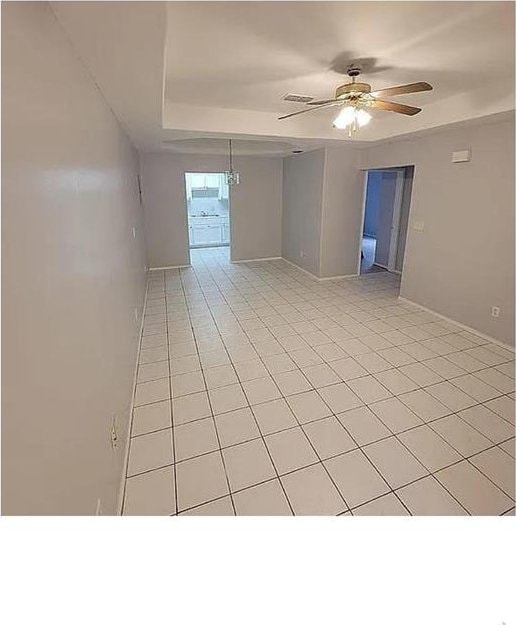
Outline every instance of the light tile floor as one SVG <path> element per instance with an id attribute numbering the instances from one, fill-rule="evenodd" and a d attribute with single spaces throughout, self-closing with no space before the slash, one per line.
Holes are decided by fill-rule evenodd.
<path id="1" fill-rule="evenodd" d="M 398 299 L 399 278 L 385 271 L 353 279 L 319 282 L 281 260 L 235 264 L 228 262 L 228 249 L 193 250 L 192 267 L 150 273 L 133 416 L 123 513 L 129 515 L 514 515 L 514 353 Z"/>

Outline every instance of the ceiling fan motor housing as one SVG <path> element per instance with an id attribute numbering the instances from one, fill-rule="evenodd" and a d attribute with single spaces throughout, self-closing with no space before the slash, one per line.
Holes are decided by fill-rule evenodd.
<path id="1" fill-rule="evenodd" d="M 355 82 L 353 83 L 348 83 L 340 86 L 336 89 L 335 98 L 337 99 L 341 99 L 350 95 L 357 95 L 370 93 L 371 89 L 370 84 L 364 83 Z"/>

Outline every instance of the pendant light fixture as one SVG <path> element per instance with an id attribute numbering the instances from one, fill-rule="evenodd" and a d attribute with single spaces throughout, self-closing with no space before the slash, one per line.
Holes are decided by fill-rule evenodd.
<path id="1" fill-rule="evenodd" d="M 229 170 L 225 172 L 225 177 L 226 183 L 230 186 L 239 185 L 239 173 L 233 170 L 232 153 L 232 141 L 233 140 L 229 139 Z"/>

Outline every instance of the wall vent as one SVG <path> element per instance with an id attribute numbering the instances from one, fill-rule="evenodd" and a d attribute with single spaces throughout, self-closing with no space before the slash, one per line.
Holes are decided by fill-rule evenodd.
<path id="1" fill-rule="evenodd" d="M 282 100 L 286 101 L 306 103 L 311 101 L 314 99 L 313 97 L 296 94 L 287 93 L 287 94 L 282 97 Z"/>

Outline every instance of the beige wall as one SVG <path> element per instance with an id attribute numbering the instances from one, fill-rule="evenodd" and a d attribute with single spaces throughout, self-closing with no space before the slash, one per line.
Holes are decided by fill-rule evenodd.
<path id="1" fill-rule="evenodd" d="M 315 275 L 319 276 L 320 266 L 320 236 L 325 153 L 324 149 L 320 149 L 289 157 L 283 160 L 283 208 L 282 231 L 282 256 L 291 262 Z"/>
<path id="2" fill-rule="evenodd" d="M 355 275 L 357 271 L 358 253 L 358 247 L 361 240 L 361 229 L 362 207 L 364 187 L 364 175 L 359 169 L 358 159 L 359 155 L 355 148 L 348 147 L 341 148 L 327 148 L 325 161 L 322 217 L 320 277 L 326 277 L 348 275 Z"/>
<path id="3" fill-rule="evenodd" d="M 358 151 L 349 147 L 320 149 L 284 159 L 283 178 L 283 257 L 318 277 L 329 277 L 356 274 L 361 216 L 361 209 L 364 174 L 359 170 Z"/>
<path id="4" fill-rule="evenodd" d="M 172 154 L 164 152 L 140 154 L 140 158 L 147 247 L 150 267 L 163 267 L 189 264 L 188 237 L 184 173 L 190 171 L 219 172 L 228 169 L 227 156 L 219 155 Z M 240 156 L 234 158 L 234 169 L 240 173 L 240 184 L 230 189 L 231 232 L 232 260 L 246 260 L 258 258 L 276 257 L 281 255 L 281 219 L 282 159 L 271 157 L 252 157 Z"/>
<path id="5" fill-rule="evenodd" d="M 514 344 L 514 119 L 506 115 L 458 126 L 449 126 L 421 136 L 388 142 L 362 150 L 361 164 L 362 168 L 385 167 L 414 164 L 415 168 L 401 292 L 402 296 L 506 343 Z M 452 152 L 465 149 L 472 150 L 471 162 L 451 164 Z M 491 316 L 492 305 L 501 307 L 500 317 L 496 319 Z M 415 221 L 424 223 L 424 231 L 413 230 Z"/>
<path id="6" fill-rule="evenodd" d="M 143 223 L 137 193 L 137 155 L 70 46 L 47 3 L 2 2 L 2 293 L 3 297 L 2 490 L 3 514 L 95 514 L 99 498 L 104 515 L 115 512 L 122 471 L 144 289 Z M 116 414 L 119 428 L 119 445 L 115 453 L 110 446 L 111 421 Z"/>
<path id="7" fill-rule="evenodd" d="M 447 126 L 414 136 L 381 143 L 360 149 L 356 147 L 327 148 L 284 159 L 283 178 L 283 213 L 282 234 L 284 258 L 320 277 L 356 274 L 359 249 L 365 169 L 415 165 L 401 289 L 402 296 L 508 344 L 514 345 L 514 118 L 504 114 L 465 123 Z M 472 149 L 472 159 L 469 163 L 451 164 L 452 151 Z M 491 316 L 491 306 L 499 306 L 502 312 L 497 320 Z M 425 223 L 421 233 L 411 227 L 416 220 Z"/>

